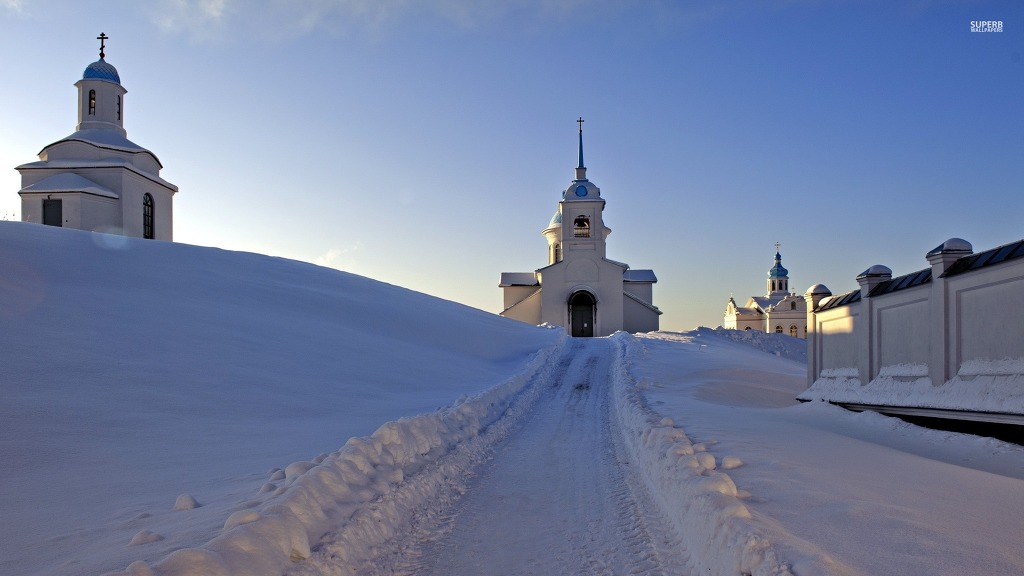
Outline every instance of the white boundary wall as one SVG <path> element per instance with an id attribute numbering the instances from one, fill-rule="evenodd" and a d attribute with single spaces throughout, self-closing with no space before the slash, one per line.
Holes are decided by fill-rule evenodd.
<path id="1" fill-rule="evenodd" d="M 799 399 L 893 407 L 921 408 L 1024 415 L 1024 258 L 1017 258 L 942 277 L 956 261 L 971 256 L 970 243 L 953 238 L 926 255 L 931 267 L 931 281 L 920 285 L 871 297 L 869 293 L 876 285 L 891 279 L 891 272 L 883 266 L 874 266 L 859 276 L 860 301 L 815 312 L 832 297 L 822 285 L 814 286 L 804 295 L 808 302 L 808 388 Z"/>

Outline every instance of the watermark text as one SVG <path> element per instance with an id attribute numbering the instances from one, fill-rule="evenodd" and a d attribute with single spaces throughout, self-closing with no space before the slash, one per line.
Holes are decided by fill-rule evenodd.
<path id="1" fill-rule="evenodd" d="M 1003 32 L 1003 21 L 999 20 L 987 20 L 985 21 L 971 21 L 970 24 L 971 32 Z"/>

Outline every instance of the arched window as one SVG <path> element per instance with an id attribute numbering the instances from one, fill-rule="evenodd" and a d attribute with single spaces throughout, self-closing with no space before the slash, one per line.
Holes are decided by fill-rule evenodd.
<path id="1" fill-rule="evenodd" d="M 790 336 L 795 337 L 799 336 L 798 335 L 798 329 L 796 325 L 791 325 L 789 329 Z"/>
<path id="2" fill-rule="evenodd" d="M 88 115 L 96 115 L 96 94 L 95 90 L 89 90 L 89 108 Z"/>
<path id="3" fill-rule="evenodd" d="M 751 330 L 751 326 L 750 328 L 749 326 L 745 328 L 745 331 L 749 331 Z"/>
<path id="4" fill-rule="evenodd" d="M 558 262 L 562 261 L 562 249 L 560 243 L 556 243 L 554 247 L 554 262 Z"/>
<path id="5" fill-rule="evenodd" d="M 574 219 L 574 237 L 590 238 L 590 218 L 581 214 Z"/>
<path id="6" fill-rule="evenodd" d="M 791 310 L 796 310 L 797 305 L 795 301 L 791 302 Z"/>
<path id="7" fill-rule="evenodd" d="M 779 325 L 775 327 L 775 333 L 783 333 L 783 329 L 781 325 Z"/>
<path id="8" fill-rule="evenodd" d="M 143 198 L 143 237 L 147 239 L 154 239 L 154 204 L 153 197 L 148 193 L 146 193 Z"/>
<path id="9" fill-rule="evenodd" d="M 119 94 L 117 97 L 117 119 L 121 121 L 121 97 Z"/>

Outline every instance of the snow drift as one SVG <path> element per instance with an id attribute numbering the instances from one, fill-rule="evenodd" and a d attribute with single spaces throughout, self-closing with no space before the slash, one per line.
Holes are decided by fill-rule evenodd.
<path id="1" fill-rule="evenodd" d="M 0 223 L 0 348 L 5 352 L 0 368 L 0 505 L 0 573 L 25 575 L 92 574 L 123 569 L 136 559 L 152 563 L 179 549 L 196 547 L 218 536 L 227 524 L 248 525 L 278 489 L 293 488 L 304 461 L 313 463 L 351 438 L 369 436 L 384 423 L 436 410 L 519 377 L 538 352 L 557 342 L 557 333 L 333 269 L 273 257 L 4 221 Z M 451 408 L 446 422 L 471 408 Z"/>

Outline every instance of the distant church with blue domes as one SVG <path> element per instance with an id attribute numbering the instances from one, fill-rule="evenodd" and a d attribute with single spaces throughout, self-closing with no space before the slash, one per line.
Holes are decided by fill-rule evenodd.
<path id="1" fill-rule="evenodd" d="M 101 32 L 99 60 L 88 65 L 76 86 L 78 90 L 78 124 L 74 133 L 43 148 L 38 155 L 39 161 L 17 166 L 22 178 L 21 196 L 23 221 L 55 226 L 169 241 L 173 240 L 173 198 L 178 188 L 159 176 L 162 165 L 153 153 L 127 139 L 124 127 L 125 95 L 127 91 L 122 85 L 117 69 L 105 60 L 105 41 L 109 38 Z"/>
<path id="2" fill-rule="evenodd" d="M 579 122 L 579 160 L 574 179 L 564 191 L 553 218 L 542 233 L 548 245 L 546 266 L 531 272 L 510 272 L 501 274 L 499 286 L 503 289 L 504 305 L 501 315 L 531 324 L 563 327 L 572 337 L 609 336 L 617 331 L 640 332 L 658 331 L 661 312 L 653 303 L 653 285 L 657 280 L 652 270 L 633 270 L 626 264 L 606 258 L 606 240 L 612 230 L 604 225 L 603 212 L 605 205 L 600 189 L 587 179 L 583 160 L 582 117 Z"/>
<path id="3" fill-rule="evenodd" d="M 773 333 L 782 333 L 801 338 L 807 338 L 807 309 L 804 297 L 790 292 L 788 284 L 789 280 L 789 272 L 782 264 L 782 257 L 777 243 L 774 264 L 767 274 L 767 291 L 765 296 L 754 296 L 749 298 L 745 306 L 738 306 L 734 298 L 730 297 L 724 314 L 723 327 L 727 329 L 750 330 Z"/>

